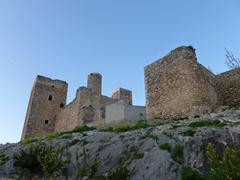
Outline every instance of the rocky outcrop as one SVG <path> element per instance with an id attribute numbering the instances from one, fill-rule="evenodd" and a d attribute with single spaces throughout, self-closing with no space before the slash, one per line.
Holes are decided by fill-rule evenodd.
<path id="1" fill-rule="evenodd" d="M 171 121 L 162 123 L 160 120 L 153 124 L 134 130 L 125 128 L 124 132 L 106 132 L 107 130 L 115 131 L 110 128 L 104 130 L 96 130 L 78 133 L 74 132 L 65 134 L 61 134 L 55 137 L 42 140 L 44 142 L 57 148 L 61 146 L 64 148 L 65 156 L 70 158 L 69 162 L 63 170 L 59 170 L 55 175 L 56 179 L 111 179 L 115 171 L 122 179 L 141 180 L 172 180 L 181 179 L 181 169 L 184 167 L 190 167 L 205 175 L 209 174 L 209 165 L 206 153 L 206 148 L 208 143 L 212 143 L 221 154 L 227 145 L 234 146 L 240 144 L 240 126 L 238 126 L 240 110 L 226 110 L 219 113 L 206 115 L 203 117 L 192 119 L 176 121 Z M 15 178 L 20 177 L 28 179 L 43 179 L 47 176 L 42 173 L 34 173 L 19 167 L 15 167 L 13 156 L 22 149 L 27 148 L 37 142 L 29 142 L 27 145 L 22 143 L 2 145 L 0 147 L 0 157 L 6 157 L 0 159 L 0 178 Z M 81 172 L 84 165 L 86 173 Z"/>

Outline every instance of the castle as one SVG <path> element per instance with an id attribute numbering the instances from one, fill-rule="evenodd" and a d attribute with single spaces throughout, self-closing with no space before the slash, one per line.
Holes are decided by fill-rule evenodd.
<path id="1" fill-rule="evenodd" d="M 77 90 L 75 99 L 66 106 L 66 102 L 68 85 L 66 82 L 59 80 L 53 80 L 49 78 L 41 76 L 37 76 L 36 80 L 33 86 L 30 98 L 22 135 L 22 140 L 27 138 L 44 137 L 53 132 L 63 132 L 70 131 L 79 125 L 100 126 L 126 121 L 131 121 L 142 120 L 146 118 L 146 112 L 145 107 L 132 105 L 132 91 L 120 88 L 113 93 L 112 97 L 102 96 L 102 76 L 98 73 L 91 73 L 88 77 L 87 87 L 81 87 Z"/>
<path id="2" fill-rule="evenodd" d="M 63 81 L 50 79 L 42 76 L 38 76 L 33 86 L 26 117 L 22 135 L 22 139 L 36 137 L 43 137 L 52 132 L 63 132 L 72 130 L 79 125 L 102 126 L 109 124 L 125 121 L 133 121 L 145 119 L 175 119 L 193 117 L 212 112 L 220 106 L 231 105 L 231 104 L 240 103 L 240 67 L 218 75 L 214 74 L 197 62 L 195 50 L 190 46 L 182 46 L 172 51 L 164 57 L 145 67 L 146 108 L 141 106 L 132 106 L 132 92 L 122 88 L 113 93 L 112 97 L 102 96 L 102 76 L 97 73 L 91 73 L 88 77 L 88 83 L 87 87 L 81 87 L 77 90 L 75 99 L 70 104 L 66 105 L 67 90 L 68 84 Z"/>
<path id="3" fill-rule="evenodd" d="M 233 104 L 240 103 L 240 67 L 218 75 L 214 74 L 197 62 L 195 51 L 191 46 L 182 46 L 172 51 L 164 57 L 145 67 L 145 77 L 146 99 L 147 119 L 175 119 L 199 116 L 203 114 L 212 112 L 220 106 L 224 106 Z"/>

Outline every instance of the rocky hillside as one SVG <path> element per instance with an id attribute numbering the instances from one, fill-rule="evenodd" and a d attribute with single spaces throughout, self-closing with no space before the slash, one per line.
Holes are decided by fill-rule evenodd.
<path id="1" fill-rule="evenodd" d="M 149 123 L 143 121 L 133 124 L 121 124 L 103 129 L 96 129 L 85 127 L 78 127 L 74 131 L 65 133 L 49 135 L 47 139 L 37 140 L 31 139 L 15 144 L 0 145 L 0 179 L 95 179 L 100 179 L 119 180 L 123 179 L 140 180 L 166 180 L 189 179 L 203 179 L 210 174 L 210 168 L 211 164 L 207 152 L 207 147 L 211 143 L 218 153 L 222 155 L 226 147 L 235 147 L 240 144 L 240 110 L 234 109 L 224 109 L 220 112 L 190 119 L 170 121 L 156 120 Z"/>

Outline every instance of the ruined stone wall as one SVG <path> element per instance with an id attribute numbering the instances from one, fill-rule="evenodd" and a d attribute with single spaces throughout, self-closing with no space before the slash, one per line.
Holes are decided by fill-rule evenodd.
<path id="1" fill-rule="evenodd" d="M 69 104 L 57 115 L 55 128 L 55 132 L 63 132 L 70 131 L 75 128 L 78 124 L 79 108 L 79 104 L 77 99 L 76 98 Z"/>
<path id="2" fill-rule="evenodd" d="M 55 123 L 57 115 L 66 104 L 67 90 L 68 86 L 66 82 L 58 80 L 54 80 L 41 76 L 37 76 L 36 80 L 33 87 L 30 99 L 26 117 L 23 131 L 22 135 L 22 139 L 37 137 L 43 137 L 52 132 L 54 132 Z"/>
<path id="3" fill-rule="evenodd" d="M 197 115 L 211 111 L 217 100 L 214 88 L 211 83 L 210 72 L 197 63 L 195 51 L 192 47 L 180 47 L 171 52 L 166 56 L 150 65 L 145 68 L 145 77 L 147 116 L 148 119 L 163 118 L 180 118 L 188 116 L 192 116 Z"/>
<path id="4" fill-rule="evenodd" d="M 57 117 L 55 129 L 56 132 L 70 131 L 79 125 L 86 125 L 99 126 L 103 124 L 105 119 L 106 113 L 105 106 L 112 103 L 116 102 L 116 100 L 108 97 L 100 95 L 100 96 L 92 94 L 92 90 L 86 87 L 81 87 L 77 90 L 75 99 L 61 111 Z"/>
<path id="5" fill-rule="evenodd" d="M 236 69 L 231 70 L 220 74 L 216 76 L 216 91 L 218 95 L 219 103 L 219 105 L 226 105 L 239 104 L 240 102 L 240 68 L 236 68 Z"/>
<path id="6" fill-rule="evenodd" d="M 119 89 L 114 92 L 113 91 L 112 98 L 115 99 L 121 103 L 128 105 L 132 105 L 132 91 L 126 89 L 120 88 Z"/>

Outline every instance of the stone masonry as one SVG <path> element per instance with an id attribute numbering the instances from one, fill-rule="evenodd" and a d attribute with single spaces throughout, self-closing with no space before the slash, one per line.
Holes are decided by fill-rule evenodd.
<path id="1" fill-rule="evenodd" d="M 87 87 L 81 87 L 77 90 L 75 99 L 66 106 L 67 90 L 68 85 L 65 81 L 55 80 L 41 76 L 37 76 L 36 80 L 33 87 L 29 103 L 22 135 L 22 140 L 27 138 L 44 137 L 48 135 L 49 133 L 70 131 L 79 125 L 100 126 L 107 124 L 124 121 L 133 120 L 140 120 L 146 118 L 146 112 L 145 107 L 135 106 L 132 105 L 132 91 L 120 88 L 113 93 L 112 97 L 102 96 L 102 76 L 98 73 L 91 73 L 88 77 Z M 123 114 L 123 116 L 119 116 L 111 119 L 111 117 L 114 117 L 111 111 L 118 115 L 119 114 Z M 108 114 L 106 116 L 106 109 L 108 110 Z"/>
<path id="2" fill-rule="evenodd" d="M 58 80 L 54 80 L 41 76 L 37 76 L 36 80 L 33 86 L 31 94 L 27 112 L 24 126 L 22 135 L 22 139 L 38 136 L 43 136 L 50 133 L 54 131 L 56 121 L 56 117 L 58 114 L 64 107 L 66 103 L 67 93 L 68 84 L 66 82 Z"/>
<path id="3" fill-rule="evenodd" d="M 191 46 L 182 46 L 172 51 L 164 57 L 145 67 L 145 79 L 146 97 L 147 119 L 156 119 L 160 118 L 171 119 L 185 118 L 191 116 L 196 116 L 214 111 L 219 105 L 228 105 L 240 102 L 240 69 L 235 69 L 219 75 L 215 75 L 203 66 L 197 62 L 195 51 Z"/>

